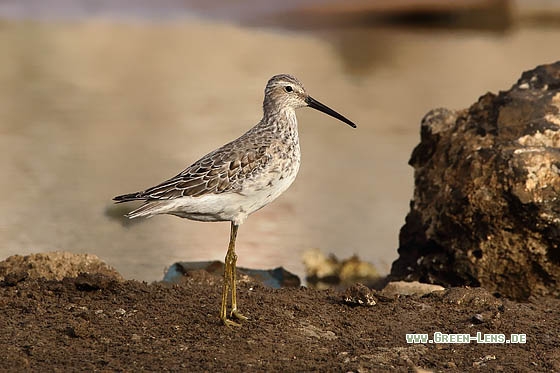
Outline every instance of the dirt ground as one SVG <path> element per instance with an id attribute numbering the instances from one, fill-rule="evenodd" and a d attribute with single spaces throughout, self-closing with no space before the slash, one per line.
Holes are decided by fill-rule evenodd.
<path id="1" fill-rule="evenodd" d="M 84 274 L 60 281 L 25 278 L 25 274 L 7 276 L 0 286 L 0 368 L 4 371 L 140 371 L 404 371 L 418 370 L 441 371 L 560 371 L 560 300 L 552 298 L 531 299 L 528 303 L 517 303 L 494 296 L 482 289 L 454 288 L 421 296 L 384 297 L 374 293 L 377 304 L 370 307 L 348 305 L 343 293 L 302 288 L 271 289 L 250 281 L 240 282 L 238 294 L 241 311 L 251 317 L 239 329 L 222 326 L 217 318 L 222 279 L 203 271 L 191 273 L 180 285 L 150 284 L 133 281 L 119 282 L 100 274 Z M 509 338 L 511 333 L 526 333 L 526 344 L 484 343 L 455 344 L 445 343 L 406 344 L 406 333 L 428 333 L 431 339 L 434 332 L 477 334 L 501 333 Z"/>

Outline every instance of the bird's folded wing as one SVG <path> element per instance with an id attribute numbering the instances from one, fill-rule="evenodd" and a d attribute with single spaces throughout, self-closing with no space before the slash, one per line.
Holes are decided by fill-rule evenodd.
<path id="1" fill-rule="evenodd" d="M 241 148 L 236 149 L 235 143 L 231 143 L 205 156 L 176 176 L 158 185 L 136 194 L 134 199 L 153 200 L 165 200 L 189 196 L 196 197 L 208 194 L 217 194 L 227 192 L 235 192 L 241 190 L 243 183 L 254 177 L 256 172 L 266 166 L 270 159 L 266 146 L 245 150 Z"/>

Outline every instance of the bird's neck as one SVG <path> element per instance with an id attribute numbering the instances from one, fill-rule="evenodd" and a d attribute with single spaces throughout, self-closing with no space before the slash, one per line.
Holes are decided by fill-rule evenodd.
<path id="1" fill-rule="evenodd" d="M 265 107 L 263 118 L 260 124 L 268 129 L 268 131 L 275 132 L 280 132 L 288 134 L 292 134 L 297 135 L 297 120 L 294 108 L 283 108 L 275 110 L 268 110 L 267 111 Z"/>

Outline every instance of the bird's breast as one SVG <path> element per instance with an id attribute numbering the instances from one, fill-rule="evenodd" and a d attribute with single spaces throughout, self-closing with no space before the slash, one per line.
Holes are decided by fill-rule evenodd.
<path id="1" fill-rule="evenodd" d="M 250 182 L 244 184 L 240 192 L 240 194 L 246 197 L 243 204 L 242 208 L 248 215 L 256 211 L 265 206 L 277 198 L 285 191 L 286 191 L 296 178 L 300 164 L 299 147 L 296 152 L 279 154 L 273 157 L 266 168 Z"/>

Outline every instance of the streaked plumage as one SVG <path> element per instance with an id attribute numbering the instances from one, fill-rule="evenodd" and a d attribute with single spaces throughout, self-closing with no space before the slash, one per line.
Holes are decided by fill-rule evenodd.
<path id="1" fill-rule="evenodd" d="M 244 222 L 247 216 L 268 204 L 285 191 L 295 179 L 300 166 L 300 150 L 295 109 L 305 106 L 309 106 L 335 117 L 354 127 L 352 122 L 310 97 L 306 92 L 302 84 L 293 76 L 283 74 L 272 77 L 267 83 L 263 105 L 263 117 L 259 123 L 235 140 L 209 153 L 174 177 L 155 186 L 139 192 L 118 196 L 113 199 L 119 203 L 143 199 L 145 204 L 128 214 L 128 218 L 149 217 L 159 214 L 170 214 L 193 220 L 206 221 L 231 221 L 232 227 L 224 277 L 224 291 L 220 316 L 223 322 L 228 325 L 237 325 L 227 317 L 225 311 L 226 293 L 231 286 L 232 294 L 232 310 L 231 315 L 243 320 L 245 318 L 236 311 L 235 286 L 235 260 L 234 245 L 238 226 Z"/>

